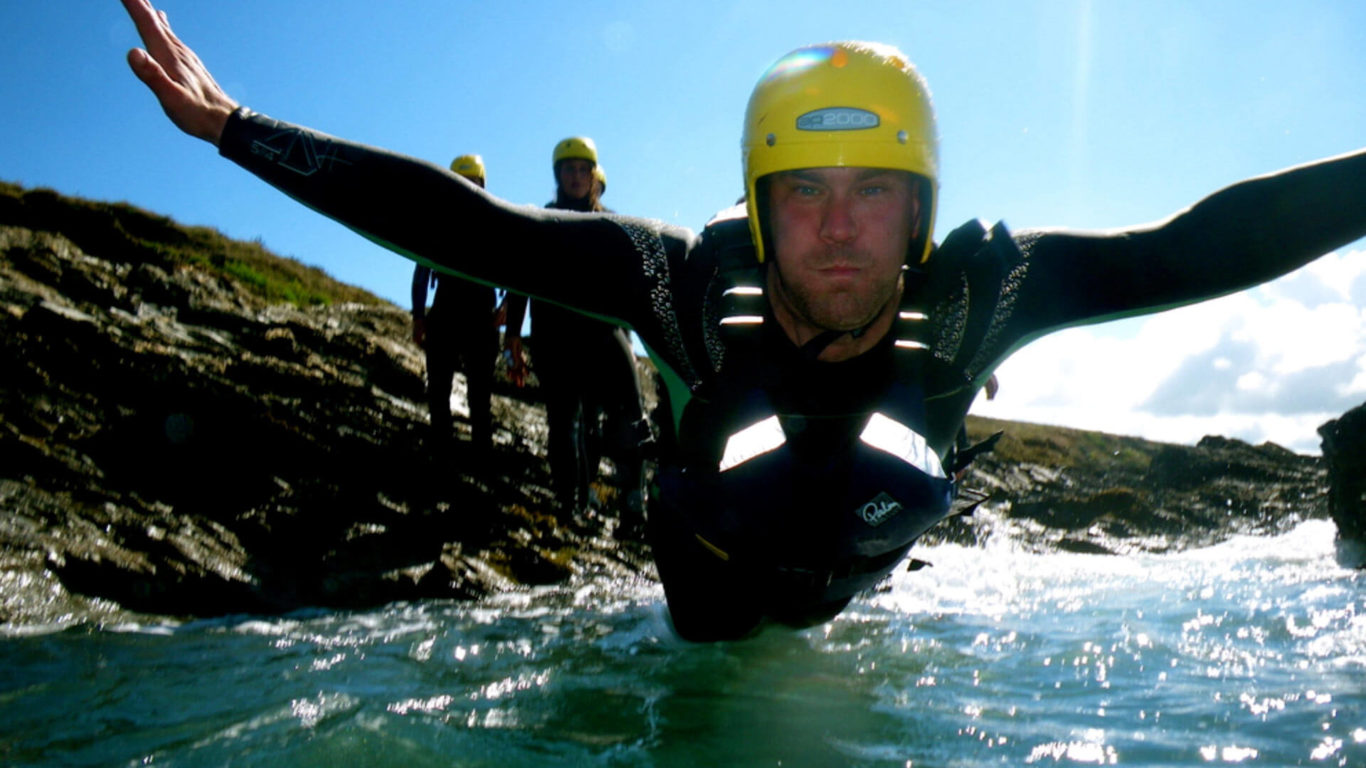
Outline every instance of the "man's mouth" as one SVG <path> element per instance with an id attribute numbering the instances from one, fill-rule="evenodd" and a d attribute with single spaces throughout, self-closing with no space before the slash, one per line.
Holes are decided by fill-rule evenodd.
<path id="1" fill-rule="evenodd" d="M 846 264 L 835 264 L 819 268 L 818 271 L 825 275 L 834 277 L 847 276 L 851 276 L 858 273 L 860 269 L 854 266 Z"/>

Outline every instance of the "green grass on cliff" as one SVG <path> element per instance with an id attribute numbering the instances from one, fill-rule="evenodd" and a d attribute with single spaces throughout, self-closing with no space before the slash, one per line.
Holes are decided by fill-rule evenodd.
<path id="1" fill-rule="evenodd" d="M 0 224 L 62 234 L 89 255 L 111 261 L 155 263 L 164 269 L 197 268 L 236 283 L 247 293 L 269 303 L 286 303 L 301 307 L 324 306 L 339 303 L 386 304 L 384 300 L 360 288 L 337 281 L 318 268 L 270 253 L 260 242 L 236 241 L 209 227 L 180 225 L 167 217 L 154 214 L 125 203 L 105 203 L 64 196 L 46 188 L 27 190 L 16 184 L 0 181 Z"/>
<path id="2" fill-rule="evenodd" d="M 1100 466 L 1141 473 L 1146 470 L 1152 458 L 1161 448 L 1162 444 L 1137 438 L 1090 431 L 970 416 L 967 423 L 970 438 L 974 441 L 982 440 L 996 431 L 1005 431 L 1004 436 L 993 451 L 994 456 L 1004 461 L 1030 463 L 1049 467 Z"/>

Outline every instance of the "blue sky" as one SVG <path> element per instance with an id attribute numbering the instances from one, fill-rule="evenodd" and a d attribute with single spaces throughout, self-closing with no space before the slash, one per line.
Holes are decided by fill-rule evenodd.
<path id="1" fill-rule="evenodd" d="M 524 3 L 165 0 L 173 28 L 196 49 L 231 95 L 260 112 L 444 164 L 457 154 L 479 152 L 487 160 L 490 191 L 516 202 L 542 204 L 553 194 L 549 154 L 556 140 L 577 133 L 595 137 L 611 182 L 604 202 L 621 212 L 697 227 L 741 192 L 738 139 L 747 92 L 769 63 L 795 46 L 829 39 L 862 38 L 894 43 L 907 52 L 930 81 L 939 117 L 942 152 L 940 235 L 972 216 L 1020 227 L 1106 228 L 1160 219 L 1234 180 L 1366 146 L 1366 3 L 1229 1 L 854 2 Z M 1212 432 L 1315 451 L 1314 426 L 1366 399 L 1366 256 L 1360 243 L 1298 274 L 1253 292 L 1162 316 L 1057 334 L 1020 353 L 1001 369 L 1002 395 L 980 413 L 1184 441 Z M 20 0 L 0 7 L 1 179 L 99 199 L 122 200 L 265 245 L 404 304 L 410 265 L 283 197 L 172 128 L 122 61 L 137 36 L 116 0 Z"/>

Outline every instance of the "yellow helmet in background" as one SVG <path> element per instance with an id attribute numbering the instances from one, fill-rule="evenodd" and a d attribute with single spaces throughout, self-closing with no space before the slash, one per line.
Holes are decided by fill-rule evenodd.
<path id="1" fill-rule="evenodd" d="M 481 156 L 477 154 L 469 154 L 456 157 L 450 164 L 450 170 L 469 179 L 476 180 L 482 184 L 486 182 L 485 166 Z"/>
<path id="2" fill-rule="evenodd" d="M 600 196 L 605 193 L 607 186 L 607 177 L 605 171 L 601 165 L 594 164 L 593 175 L 595 181 L 599 184 L 601 188 L 599 192 Z"/>
<path id="3" fill-rule="evenodd" d="M 928 86 L 906 56 L 894 47 L 882 44 L 844 41 L 804 47 L 787 54 L 770 67 L 753 90 L 745 115 L 742 154 L 749 225 L 760 262 L 765 256 L 756 180 L 774 172 L 817 167 L 868 167 L 908 171 L 922 180 L 921 225 L 909 259 L 927 260 L 931 247 L 938 178 L 938 142 Z"/>
<path id="4" fill-rule="evenodd" d="M 554 148 L 552 166 L 557 165 L 560 161 L 568 159 L 580 159 L 587 160 L 596 166 L 598 162 L 598 157 L 595 143 L 591 138 L 579 136 L 562 139 Z"/>

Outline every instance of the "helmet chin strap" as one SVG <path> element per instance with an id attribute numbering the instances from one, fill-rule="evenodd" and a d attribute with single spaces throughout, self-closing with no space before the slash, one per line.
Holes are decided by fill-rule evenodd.
<path id="1" fill-rule="evenodd" d="M 877 322 L 888 305 L 898 305 L 904 288 L 904 283 L 888 302 L 865 325 L 849 330 L 826 329 L 800 346 L 799 351 L 805 361 L 812 362 L 817 361 L 820 355 L 832 344 L 846 335 L 856 340 L 862 338 Z M 766 263 L 761 267 L 765 277 L 765 283 L 769 279 L 767 274 L 771 264 Z M 781 272 L 777 271 L 780 288 L 782 283 Z M 768 312 L 773 312 L 771 303 Z M 903 271 L 909 268 L 903 266 Z"/>
<path id="2" fill-rule="evenodd" d="M 878 318 L 875 317 L 872 321 L 861 327 L 849 331 L 827 330 L 814 337 L 801 346 L 800 351 L 803 358 L 810 362 L 815 362 L 827 347 L 847 334 L 854 339 L 858 339 L 865 335 Z"/>
<path id="3" fill-rule="evenodd" d="M 834 330 L 826 330 L 809 340 L 801 346 L 800 351 L 804 359 L 812 362 L 816 361 L 826 348 L 847 334 L 851 338 L 856 340 L 862 338 L 872 327 L 882 315 L 887 305 L 884 306 L 869 322 L 862 326 L 848 331 Z M 902 293 L 905 289 L 903 283 L 888 304 L 899 304 Z M 913 269 L 903 266 L 903 273 Z M 913 271 L 922 271 L 917 268 Z"/>

